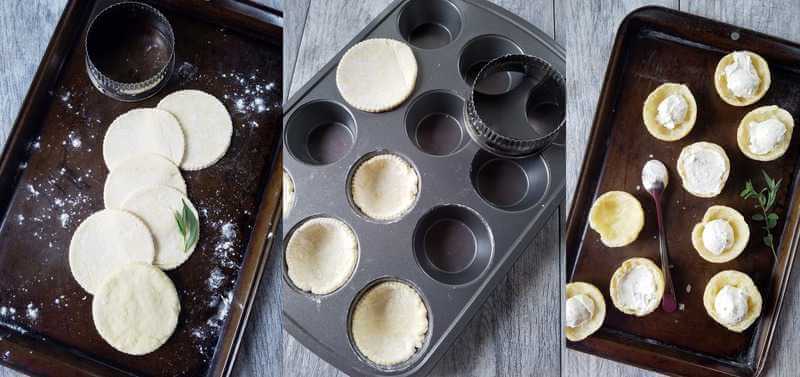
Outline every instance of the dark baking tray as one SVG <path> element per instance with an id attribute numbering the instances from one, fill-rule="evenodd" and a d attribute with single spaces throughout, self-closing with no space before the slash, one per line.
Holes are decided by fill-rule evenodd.
<path id="1" fill-rule="evenodd" d="M 85 70 L 83 36 L 90 17 L 110 2 L 73 0 L 68 3 L 29 90 L 0 161 L 0 207 L 3 213 L 0 228 L 0 314 L 0 363 L 30 374 L 55 376 L 118 375 L 222 376 L 230 373 L 239 342 L 266 261 L 279 218 L 280 198 L 281 61 L 282 15 L 251 3 L 232 1 L 203 2 L 183 0 L 151 1 L 173 24 L 176 38 L 176 72 L 165 88 L 153 98 L 137 103 L 122 103 L 101 95 L 91 84 Z M 88 215 L 103 208 L 103 186 L 107 173 L 102 156 L 102 139 L 107 126 L 117 116 L 134 107 L 152 107 L 169 92 L 188 88 L 205 90 L 221 99 L 233 116 L 234 132 L 230 149 L 220 162 L 204 170 L 184 173 L 190 197 L 200 211 L 201 231 L 198 247 L 186 264 L 168 273 L 178 289 L 182 308 L 177 330 L 162 348 L 145 356 L 129 356 L 114 350 L 101 339 L 92 325 L 91 299 L 72 278 L 66 259 L 72 231 Z M 261 112 L 236 109 L 236 99 L 252 101 L 261 96 L 269 110 Z M 245 90 L 274 82 L 272 89 L 248 96 Z M 220 227 L 230 222 L 234 235 L 223 236 Z"/>
<path id="2" fill-rule="evenodd" d="M 794 135 L 786 156 L 772 162 L 756 162 L 745 157 L 736 145 L 736 129 L 743 115 L 757 106 L 775 104 L 789 111 L 796 119 L 800 114 L 800 70 L 800 45 L 770 36 L 689 14 L 657 7 L 644 7 L 626 17 L 619 28 L 607 71 L 568 223 L 566 237 L 567 266 L 571 281 L 585 281 L 596 285 L 607 297 L 610 277 L 623 260 L 637 255 L 659 262 L 654 204 L 641 187 L 640 171 L 645 161 L 651 158 L 661 159 L 670 168 L 670 182 L 664 198 L 673 277 L 678 301 L 685 309 L 671 314 L 659 310 L 641 319 L 624 315 L 607 300 L 607 316 L 603 327 L 594 335 L 581 342 L 567 344 L 570 348 L 672 375 L 699 376 L 755 376 L 763 372 L 783 300 L 797 245 L 800 220 L 797 163 L 800 150 L 800 137 Z M 740 334 L 728 331 L 711 319 L 704 310 L 702 296 L 707 281 L 716 273 L 727 268 L 739 270 L 752 277 L 765 300 L 761 317 L 751 328 Z M 702 217 L 707 207 L 715 204 L 729 205 L 742 212 L 750 225 L 751 237 L 746 251 L 735 260 L 724 264 L 712 264 L 701 259 L 691 246 L 691 229 Z M 714 90 L 713 75 L 718 60 L 731 50 L 750 49 L 768 60 L 772 74 L 772 85 L 764 98 L 749 107 L 734 107 L 724 103 Z M 650 136 L 643 125 L 642 108 L 646 96 L 657 86 L 668 81 L 688 84 L 697 100 L 698 116 L 695 127 L 687 137 L 675 142 L 661 142 Z M 644 206 L 647 222 L 637 241 L 626 247 L 609 249 L 601 245 L 598 234 L 587 227 L 588 213 L 595 196 L 610 190 L 623 190 L 633 193 Z M 722 145 L 731 160 L 731 174 L 721 195 L 712 199 L 696 198 L 685 192 L 675 171 L 676 161 L 682 147 L 697 141 L 711 141 Z M 777 262 L 761 241 L 763 230 L 749 217 L 757 211 L 751 203 L 740 198 L 739 193 L 748 179 L 763 187 L 760 169 L 784 181 L 775 208 L 780 217 L 775 238 L 780 240 Z"/>
<path id="3" fill-rule="evenodd" d="M 463 57 L 465 71 L 481 53 L 486 60 L 511 52 L 500 48 L 506 40 L 514 41 L 524 53 L 538 56 L 552 64 L 561 74 L 565 74 L 565 54 L 552 39 L 511 13 L 487 2 L 478 0 L 412 1 L 399 0 L 392 3 L 300 90 L 287 104 L 284 121 L 284 168 L 296 183 L 295 205 L 284 218 L 284 238 L 305 219 L 320 215 L 334 216 L 349 224 L 359 238 L 360 254 L 356 270 L 346 285 L 331 294 L 316 297 L 300 291 L 285 278 L 283 293 L 284 326 L 291 335 L 330 364 L 351 375 L 380 375 L 415 376 L 427 374 L 450 346 L 513 264 L 564 200 L 565 186 L 565 155 L 563 145 L 552 145 L 542 155 L 512 162 L 527 167 L 531 198 L 515 208 L 498 209 L 477 193 L 471 178 L 493 170 L 481 167 L 496 158 L 483 151 L 462 131 L 464 145 L 451 155 L 434 156 L 421 151 L 412 140 L 406 122 L 412 126 L 429 112 L 446 111 L 459 120 L 463 102 L 471 87 L 460 75 L 459 62 Z M 419 65 L 418 81 L 412 96 L 395 110 L 372 115 L 352 108 L 341 98 L 335 83 L 335 69 L 343 53 L 352 45 L 367 38 L 384 37 L 408 41 L 403 35 L 426 38 L 426 34 L 409 33 L 408 25 L 428 21 L 425 17 L 440 17 L 432 22 L 448 25 L 453 40 L 442 48 L 426 49 L 411 45 Z M 421 349 L 410 361 L 390 370 L 379 368 L 367 362 L 357 353 L 349 337 L 349 311 L 361 293 L 373 283 L 386 278 L 404 280 L 418 289 L 429 309 L 429 333 Z M 377 151 L 388 151 L 404 156 L 420 173 L 421 190 L 416 205 L 400 220 L 386 224 L 366 219 L 348 201 L 348 179 L 358 161 Z M 439 205 L 454 204 L 471 208 L 488 226 L 491 236 L 481 235 L 480 225 L 473 229 L 479 244 L 488 240 L 493 249 L 476 257 L 462 273 L 444 276 L 419 255 L 421 241 L 413 236 L 417 224 L 435 224 L 436 214 L 429 223 L 424 217 Z M 339 108 L 354 119 L 355 143 L 342 159 L 327 165 L 316 165 L 307 156 L 314 126 L 332 121 L 324 111 L 307 111 L 321 102 L 326 109 Z M 441 98 L 418 107 L 427 92 L 458 99 L 454 104 Z M 499 173 L 493 187 L 511 188 L 516 185 Z M 476 48 L 471 42 L 488 35 L 486 44 Z M 457 16 L 441 17 L 447 9 L 457 9 Z M 460 21 L 460 32 L 453 32 L 454 18 Z M 305 127 L 296 133 L 293 127 Z"/>

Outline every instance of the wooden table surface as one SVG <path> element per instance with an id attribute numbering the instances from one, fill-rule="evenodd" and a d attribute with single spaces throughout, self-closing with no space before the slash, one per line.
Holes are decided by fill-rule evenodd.
<path id="1" fill-rule="evenodd" d="M 559 220 L 555 215 L 547 224 L 528 250 L 519 260 L 453 346 L 441 360 L 430 376 L 558 376 L 560 367 L 560 318 Z M 286 3 L 286 25 L 284 37 L 284 94 L 292 95 L 392 1 L 390 0 L 295 0 Z M 288 334 L 284 332 L 283 376 L 344 376 L 340 372 L 317 357 Z M 554 6 L 561 0 L 495 0 L 495 2 L 532 23 L 564 44 L 564 27 L 556 22 Z"/>
<path id="2" fill-rule="evenodd" d="M 5 142 L 55 27 L 68 0 L 11 0 L 0 2 L 0 64 L 3 68 L 0 73 L 0 149 Z M 277 258 L 270 258 L 264 278 L 261 283 L 237 360 L 234 376 L 280 376 L 281 351 L 280 296 L 281 268 Z M 23 375 L 0 365 L 0 377 L 17 377 Z M 282 0 L 254 0 L 278 9 L 282 9 Z"/>
<path id="3" fill-rule="evenodd" d="M 662 0 L 658 1 L 638 0 L 614 0 L 592 1 L 569 0 L 564 14 L 559 14 L 558 19 L 569 19 L 572 23 L 567 36 L 568 66 L 567 90 L 570 95 L 568 102 L 567 164 L 568 168 L 567 198 L 570 202 L 579 174 L 584 151 L 593 119 L 611 48 L 618 25 L 626 14 L 639 7 L 651 4 L 677 9 L 796 41 L 800 41 L 800 24 L 796 21 L 800 13 L 800 3 L 795 0 L 731 0 Z M 800 369 L 800 359 L 796 356 L 800 351 L 800 325 L 796 319 L 800 316 L 800 275 L 796 271 L 791 279 L 765 374 L 772 377 L 797 376 Z M 563 376 L 651 376 L 656 374 L 632 367 L 569 350 L 564 359 Z"/>

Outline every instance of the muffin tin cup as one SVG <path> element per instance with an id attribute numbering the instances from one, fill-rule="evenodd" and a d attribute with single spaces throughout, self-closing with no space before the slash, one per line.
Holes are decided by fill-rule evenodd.
<path id="1" fill-rule="evenodd" d="M 284 325 L 288 332 L 329 363 L 350 375 L 379 376 L 425 376 L 455 340 L 474 314 L 564 199 L 565 152 L 558 144 L 528 158 L 504 158 L 485 151 L 469 137 L 463 111 L 472 88 L 464 74 L 476 75 L 489 60 L 512 53 L 536 55 L 560 72 L 566 72 L 564 53 L 549 37 L 532 27 L 520 28 L 525 22 L 492 4 L 479 0 L 398 0 L 380 15 L 289 100 L 284 119 L 284 167 L 294 180 L 296 197 L 293 207 L 284 219 L 284 234 L 306 219 L 323 213 L 349 224 L 359 240 L 359 263 L 349 282 L 333 294 L 312 297 L 289 287 L 283 290 Z M 428 340 L 409 361 L 386 369 L 365 359 L 352 345 L 350 331 L 350 311 L 364 290 L 383 279 L 401 280 L 416 288 L 428 307 L 429 323 Z M 404 103 L 389 112 L 371 113 L 355 110 L 342 100 L 335 83 L 335 68 L 347 48 L 367 38 L 393 38 L 410 44 L 420 68 L 414 92 Z M 359 163 L 380 152 L 399 155 L 416 169 L 420 184 L 415 204 L 400 218 L 390 221 L 376 221 L 361 214 L 351 201 L 350 178 Z M 309 131 L 324 122 L 339 122 L 352 131 L 352 145 L 336 160 L 322 165 L 309 158 Z M 437 23 L 449 29 L 451 40 L 437 47 L 417 46 L 407 32 L 427 23 Z M 520 84 L 522 76 L 502 72 L 493 86 L 485 88 L 487 93 L 506 93 Z M 457 33 L 451 23 L 433 17 L 454 6 L 461 22 Z M 488 184 L 497 179 L 508 181 L 496 187 Z M 324 114 L 323 107 L 339 109 Z"/>
<path id="2" fill-rule="evenodd" d="M 125 1 L 108 6 L 97 14 L 90 23 L 85 41 L 85 53 L 84 57 L 87 73 L 92 83 L 101 93 L 118 100 L 128 102 L 140 101 L 152 96 L 165 86 L 174 69 L 175 55 L 175 40 L 173 30 L 167 18 L 155 8 L 144 3 Z"/>

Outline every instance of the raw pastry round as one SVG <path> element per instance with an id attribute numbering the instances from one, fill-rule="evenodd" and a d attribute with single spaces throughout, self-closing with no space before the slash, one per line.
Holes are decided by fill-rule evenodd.
<path id="1" fill-rule="evenodd" d="M 92 302 L 92 313 L 95 326 L 102 338 L 114 348 L 124 353 L 132 355 L 144 355 L 156 350 L 164 344 L 175 330 L 180 310 L 179 298 L 174 285 L 166 274 L 152 265 L 143 263 L 131 263 L 113 271 L 100 287 Z"/>
<path id="2" fill-rule="evenodd" d="M 289 236 L 285 254 L 288 276 L 291 281 L 298 289 L 321 295 L 330 293 L 338 289 L 345 284 L 352 274 L 356 266 L 358 255 L 358 246 L 356 237 L 348 225 L 337 219 L 320 217 L 305 221 Z"/>
<path id="3" fill-rule="evenodd" d="M 702 258 L 711 263 L 724 263 L 732 260 L 739 256 L 745 248 L 749 240 L 750 232 L 749 227 L 744 217 L 736 210 L 726 206 L 716 205 L 708 208 L 701 222 L 695 225 L 692 232 L 692 243 L 695 249 Z M 705 224 L 718 219 L 726 220 L 732 227 L 734 234 L 734 242 L 732 246 L 717 256 L 708 250 L 707 250 L 703 242 L 703 232 Z"/>
<path id="4" fill-rule="evenodd" d="M 121 266 L 134 262 L 152 263 L 155 255 L 154 243 L 150 232 L 144 223 L 135 216 L 125 211 L 113 209 L 106 209 L 97 212 L 85 219 L 78 227 L 72 237 L 69 247 L 69 263 L 72 274 L 76 281 L 90 294 L 95 294 L 99 286 L 103 282 L 110 272 Z"/>
<path id="5" fill-rule="evenodd" d="M 409 360 L 423 344 L 428 330 L 428 311 L 420 296 L 415 289 L 407 284 L 396 281 L 386 281 L 378 284 L 369 289 L 357 302 L 351 318 L 351 334 L 356 347 L 367 359 L 381 366 L 393 366 Z"/>
<path id="6" fill-rule="evenodd" d="M 169 160 L 159 155 L 153 154 L 146 154 L 133 157 L 117 166 L 107 177 L 104 187 L 104 201 L 106 208 L 122 208 L 123 203 L 132 193 L 148 187 L 157 186 L 169 186 L 186 195 L 186 184 L 177 166 Z"/>
<path id="7" fill-rule="evenodd" d="M 626 314 L 633 315 L 640 317 L 650 314 L 658 308 L 662 300 L 665 286 L 664 276 L 662 270 L 654 263 L 649 259 L 636 257 L 627 259 L 614 273 L 610 282 L 610 294 L 613 304 L 621 311 Z M 656 283 L 656 290 L 655 294 L 656 298 L 651 305 L 639 311 L 635 309 L 624 306 L 619 296 L 621 293 L 621 281 L 627 273 L 637 266 L 643 266 L 648 268 L 652 273 Z"/>
<path id="8" fill-rule="evenodd" d="M 178 165 L 185 170 L 199 170 L 213 165 L 224 156 L 230 144 L 233 132 L 232 121 L 229 113 L 223 104 L 215 97 L 207 93 L 197 90 L 181 90 L 168 95 L 159 102 L 158 107 L 171 113 L 178 119 L 185 135 L 186 141 L 186 150 L 182 162 Z"/>
<path id="9" fill-rule="evenodd" d="M 777 106 L 772 105 L 757 108 L 751 111 L 744 116 L 739 125 L 737 132 L 737 143 L 742 153 L 753 160 L 762 161 L 771 161 L 782 157 L 788 149 L 793 132 L 794 122 L 792 115 L 787 111 Z M 765 154 L 755 154 L 750 151 L 750 141 L 749 124 L 752 122 L 762 122 L 774 117 L 781 122 L 786 128 L 786 132 L 782 141 L 778 144 L 769 152 Z"/>
<path id="10" fill-rule="evenodd" d="M 353 202 L 364 215 L 374 219 L 383 221 L 397 219 L 406 213 L 415 203 L 419 189 L 419 178 L 415 169 L 401 157 L 393 154 L 380 154 L 366 160 L 358 165 L 352 178 L 351 191 Z"/>
<path id="11" fill-rule="evenodd" d="M 676 141 L 686 136 L 692 129 L 695 123 L 697 115 L 697 105 L 695 99 L 688 86 L 682 84 L 670 83 L 666 83 L 661 85 L 648 95 L 643 107 L 643 118 L 646 128 L 651 135 L 656 138 L 663 141 Z M 680 95 L 687 103 L 688 107 L 685 120 L 681 123 L 676 125 L 674 129 L 670 129 L 665 127 L 657 121 L 658 109 L 659 104 L 665 99 L 672 94 Z"/>
<path id="12" fill-rule="evenodd" d="M 565 327 L 565 335 L 567 339 L 574 342 L 583 340 L 598 330 L 602 325 L 604 321 L 606 313 L 605 300 L 600 290 L 592 284 L 581 282 L 573 282 L 566 285 L 566 300 L 574 296 L 581 294 L 588 296 L 594 302 L 595 311 L 589 321 L 575 328 Z"/>
<path id="13" fill-rule="evenodd" d="M 283 217 L 287 216 L 294 204 L 295 196 L 295 188 L 294 183 L 291 177 L 286 170 L 283 170 L 282 184 L 283 198 Z"/>
<path id="14" fill-rule="evenodd" d="M 637 238 L 644 225 L 644 211 L 639 201 L 631 194 L 621 191 L 610 191 L 597 198 L 590 209 L 589 218 L 589 226 L 600 234 L 602 243 L 609 247 L 622 247 L 634 242 Z"/>
<path id="15" fill-rule="evenodd" d="M 726 270 L 718 273 L 711 278 L 707 284 L 704 292 L 703 299 L 704 305 L 707 312 L 713 319 L 730 330 L 736 332 L 742 332 L 748 328 L 760 315 L 762 307 L 762 297 L 751 278 L 747 275 L 741 272 L 733 270 Z M 721 322 L 716 315 L 714 303 L 718 292 L 726 285 L 729 285 L 741 289 L 746 292 L 748 299 L 748 310 L 743 320 L 735 325 L 726 325 Z"/>
<path id="16" fill-rule="evenodd" d="M 695 196 L 703 198 L 710 198 L 719 195 L 724 188 L 730 172 L 730 161 L 724 149 L 716 144 L 708 142 L 697 142 L 687 146 L 682 149 L 677 162 L 677 168 L 679 175 L 682 179 L 683 186 L 686 191 Z M 723 175 L 721 179 L 721 184 L 719 190 L 714 192 L 709 193 L 692 191 L 686 184 L 687 174 L 684 164 L 686 157 L 693 149 L 708 149 L 716 151 L 718 153 L 723 157 L 725 168 Z"/>
<path id="17" fill-rule="evenodd" d="M 760 80 L 759 86 L 755 92 L 753 97 L 746 99 L 734 96 L 728 88 L 725 73 L 725 67 L 731 64 L 734 60 L 733 56 L 734 52 L 729 53 L 722 58 L 717 65 L 714 77 L 714 82 L 716 90 L 722 100 L 731 105 L 740 107 L 749 105 L 754 103 L 761 99 L 769 89 L 771 82 L 771 76 L 768 63 L 759 55 L 749 51 L 741 51 L 750 56 L 751 62 Z"/>
<path id="18" fill-rule="evenodd" d="M 198 216 L 197 211 L 189 199 L 179 191 L 171 187 L 163 186 L 156 186 L 143 189 L 132 194 L 124 201 L 122 208 L 132 213 L 142 219 L 152 233 L 156 246 L 155 265 L 165 270 L 171 270 L 183 264 L 191 255 L 196 248 L 197 243 L 191 246 L 189 250 L 184 250 L 184 241 L 183 236 L 178 227 L 175 217 L 175 212 L 180 213 L 184 201 L 194 214 Z"/>
<path id="19" fill-rule="evenodd" d="M 368 112 L 381 112 L 393 109 L 399 105 L 411 95 L 415 87 L 418 71 L 416 59 L 412 50 L 406 44 L 396 40 L 379 38 L 365 40 L 353 46 L 344 54 L 339 63 L 336 73 L 336 82 L 340 93 L 346 102 L 357 109 Z"/>
<path id="20" fill-rule="evenodd" d="M 117 117 L 111 124 L 105 134 L 103 142 L 103 158 L 108 169 L 112 171 L 121 163 L 141 154 L 152 153 L 160 155 L 178 165 L 184 157 L 185 141 L 184 135 L 178 120 L 170 113 L 160 109 L 142 108 L 132 110 Z"/>

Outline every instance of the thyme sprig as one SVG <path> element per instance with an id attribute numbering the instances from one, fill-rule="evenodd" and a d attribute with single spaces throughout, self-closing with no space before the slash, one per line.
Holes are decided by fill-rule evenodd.
<path id="1" fill-rule="evenodd" d="M 775 181 L 762 169 L 762 173 L 766 186 L 758 190 L 754 187 L 751 180 L 747 181 L 744 189 L 740 194 L 741 198 L 748 199 L 755 198 L 758 205 L 762 212 L 752 215 L 752 220 L 765 222 L 762 228 L 766 233 L 762 239 L 763 243 L 770 248 L 770 249 L 777 260 L 777 254 L 774 245 L 774 239 L 771 230 L 776 227 L 779 217 L 778 213 L 770 212 L 775 203 L 782 180 Z"/>

